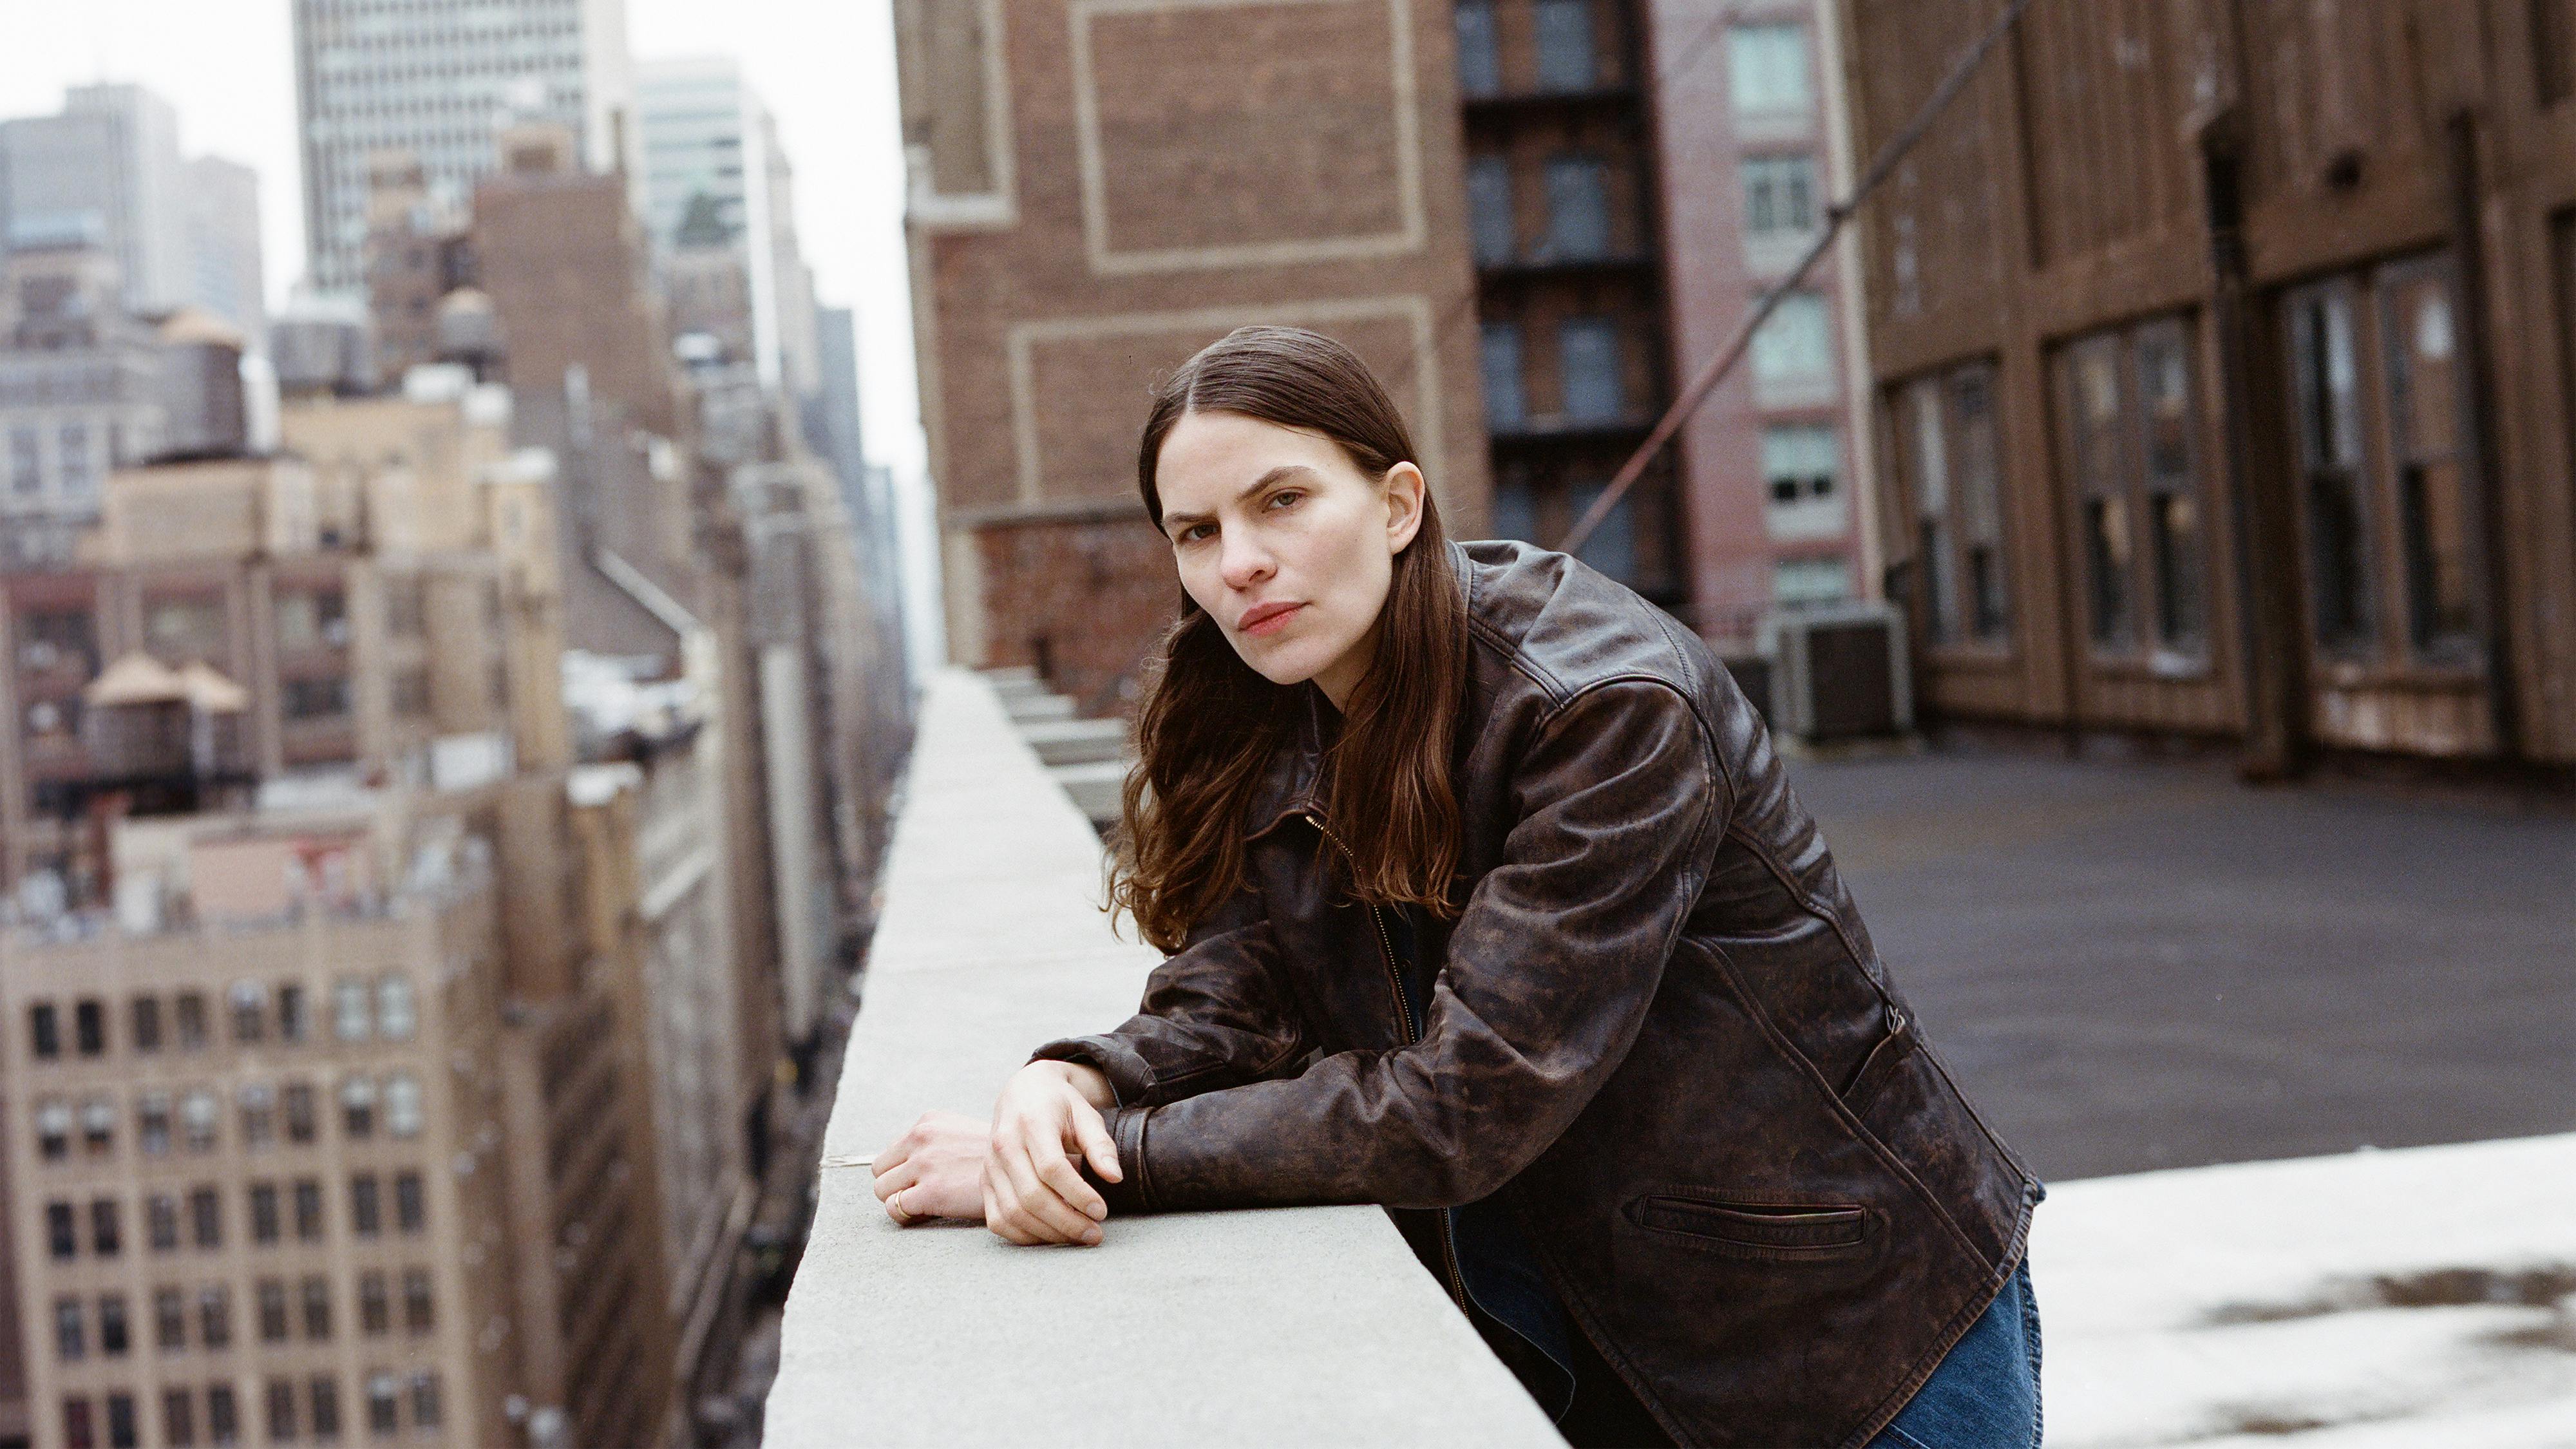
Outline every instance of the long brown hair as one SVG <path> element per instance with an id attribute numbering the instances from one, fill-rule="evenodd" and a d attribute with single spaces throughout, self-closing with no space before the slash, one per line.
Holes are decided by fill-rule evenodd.
<path id="1" fill-rule="evenodd" d="M 1146 941 L 1169 953 L 1236 888 L 1241 876 L 1250 795 L 1293 730 L 1295 687 L 1275 685 L 1244 663 L 1217 625 L 1183 590 L 1181 608 L 1148 671 L 1136 728 L 1140 760 L 1124 782 L 1123 825 L 1109 880 L 1110 906 L 1133 914 Z M 1458 857 L 1459 810 L 1451 788 L 1450 757 L 1466 671 L 1466 620 L 1438 509 L 1426 489 L 1421 525 L 1397 556 L 1370 667 L 1348 698 L 1342 729 L 1327 758 L 1326 824 L 1348 857 L 1354 896 L 1373 905 L 1413 904 L 1449 916 L 1448 885 Z M 1149 519 L 1162 528 L 1157 473 L 1161 444 L 1182 416 L 1194 411 L 1226 412 L 1323 436 L 1340 447 L 1364 475 L 1381 481 L 1398 462 L 1420 462 L 1403 419 L 1377 379 L 1347 346 L 1303 328 L 1242 327 L 1193 356 L 1158 387 L 1144 428 L 1138 462 L 1139 487 Z"/>

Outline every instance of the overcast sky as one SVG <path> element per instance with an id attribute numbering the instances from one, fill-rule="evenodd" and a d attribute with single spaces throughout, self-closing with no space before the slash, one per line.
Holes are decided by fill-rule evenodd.
<path id="1" fill-rule="evenodd" d="M 870 455 L 914 476 L 921 463 L 901 222 L 902 179 L 888 0 L 628 0 L 631 47 L 639 60 L 714 53 L 734 55 L 775 113 L 796 174 L 800 237 L 824 302 L 858 309 L 864 426 Z M 184 154 L 216 153 L 258 170 L 265 223 L 263 243 L 272 308 L 304 269 L 289 0 L 0 0 L 0 117 L 56 112 L 66 86 L 104 79 L 144 83 L 178 111 Z"/>

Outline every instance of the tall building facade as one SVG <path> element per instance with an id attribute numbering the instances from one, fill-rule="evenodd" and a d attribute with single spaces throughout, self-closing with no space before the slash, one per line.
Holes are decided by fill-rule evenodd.
<path id="1" fill-rule="evenodd" d="M 1403 0 L 1327 0 L 1272 6 L 1073 0 L 903 0 L 895 8 L 911 194 L 908 215 L 923 412 L 939 505 L 948 635 L 954 657 L 978 665 L 1038 664 L 1091 713 L 1113 709 L 1177 598 L 1166 542 L 1140 514 L 1133 448 L 1154 378 L 1238 324 L 1311 325 L 1342 338 L 1373 365 L 1404 412 L 1453 535 L 1481 537 L 1488 525 L 1488 469 L 1474 326 L 1478 282 L 1465 242 L 1462 124 L 1452 16 L 1446 4 Z"/>
<path id="2" fill-rule="evenodd" d="M 1892 463 L 1880 498 L 1897 596 L 1911 605 L 1918 701 L 1938 718 L 2243 742 L 2249 769 L 2279 774 L 2327 751 L 2501 761 L 2565 770 L 2576 751 L 2576 211 L 2576 6 L 2487 0 L 2443 7 L 2439 26 L 2401 0 L 2303 6 L 2198 0 L 2179 5 L 2033 5 L 1863 215 L 1874 397 Z M 1953 41 L 1994 23 L 2000 0 L 1835 0 L 1850 47 L 1852 129 L 1863 150 L 1897 134 L 1947 73 Z"/>
<path id="3" fill-rule="evenodd" d="M 178 118 L 166 101 L 138 85 L 104 84 L 69 89 L 60 115 L 0 121 L 0 241 L 10 246 L 84 239 L 105 247 L 118 266 L 125 307 L 138 312 L 168 309 L 189 300 L 191 279 L 187 179 L 178 144 Z"/>
<path id="4" fill-rule="evenodd" d="M 633 79 L 626 44 L 624 0 L 295 0 L 293 14 L 310 280 L 327 292 L 362 292 L 371 169 L 377 152 L 405 152 L 418 159 L 434 202 L 461 208 L 476 181 L 498 167 L 497 134 L 512 125 L 549 121 L 572 131 L 583 166 L 594 172 L 640 177 L 640 140 L 633 116 Z"/>
<path id="5" fill-rule="evenodd" d="M 186 302 L 221 319 L 240 332 L 254 350 L 266 349 L 267 321 L 257 174 L 251 168 L 218 157 L 200 156 L 185 162 L 185 219 L 188 266 Z"/>

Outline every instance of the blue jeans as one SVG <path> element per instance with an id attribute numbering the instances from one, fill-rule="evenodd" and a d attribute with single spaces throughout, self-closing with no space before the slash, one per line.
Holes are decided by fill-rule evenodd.
<path id="1" fill-rule="evenodd" d="M 1870 1443 L 1867 1449 L 2035 1449 L 2041 1442 L 2041 1340 L 2038 1314 L 2026 1257 L 1991 1305 L 1956 1343 L 1896 1417 Z"/>

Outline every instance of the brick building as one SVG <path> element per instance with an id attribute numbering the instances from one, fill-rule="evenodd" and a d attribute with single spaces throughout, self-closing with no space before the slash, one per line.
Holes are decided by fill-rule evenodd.
<path id="1" fill-rule="evenodd" d="M 1873 379 L 1891 466 L 1881 498 L 1896 593 L 1913 606 L 1919 698 L 1936 717 L 2244 742 L 2252 769 L 2280 772 L 2321 751 L 2576 763 L 2576 496 L 2571 484 L 2570 348 L 2576 313 L 2576 7 L 2563 0 L 2122 3 L 2034 5 L 1864 215 Z M 1835 0 L 1851 46 L 1852 124 L 1863 151 L 1897 131 L 2001 5 L 1997 0 Z"/>

